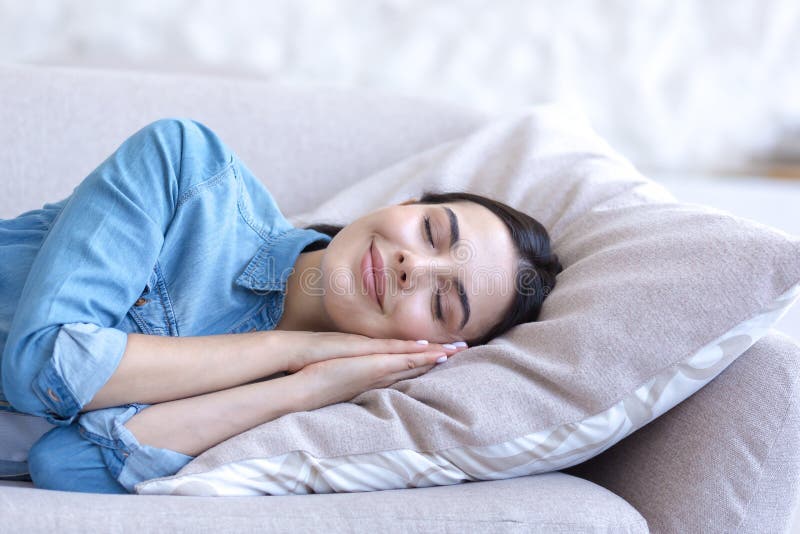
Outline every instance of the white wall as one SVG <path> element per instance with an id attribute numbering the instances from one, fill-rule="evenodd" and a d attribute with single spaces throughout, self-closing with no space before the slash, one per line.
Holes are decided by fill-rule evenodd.
<path id="1" fill-rule="evenodd" d="M 550 99 L 566 99 L 583 106 L 597 128 L 615 147 L 645 169 L 729 169 L 753 166 L 752 159 L 780 151 L 790 153 L 781 157 L 800 160 L 800 4 L 797 0 L 654 0 L 641 2 L 620 0 L 524 0 L 295 0 L 251 1 L 145 0 L 109 2 L 105 0 L 0 0 L 0 61 L 74 64 L 273 77 L 375 87 L 442 98 L 496 112 Z"/>

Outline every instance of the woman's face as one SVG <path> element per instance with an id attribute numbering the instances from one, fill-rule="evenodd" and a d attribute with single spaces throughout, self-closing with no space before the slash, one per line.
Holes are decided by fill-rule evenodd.
<path id="1" fill-rule="evenodd" d="M 442 343 L 476 338 L 486 333 L 509 310 L 513 297 L 517 255 L 508 229 L 496 215 L 481 205 L 467 201 L 439 204 L 412 204 L 413 199 L 404 203 L 379 209 L 363 216 L 341 230 L 328 245 L 321 261 L 324 309 L 339 331 L 364 335 L 376 338 L 421 339 Z M 457 227 L 458 239 L 452 248 L 453 231 Z"/>

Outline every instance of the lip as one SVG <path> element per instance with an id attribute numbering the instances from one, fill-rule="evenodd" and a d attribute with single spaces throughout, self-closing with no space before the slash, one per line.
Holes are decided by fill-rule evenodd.
<path id="1" fill-rule="evenodd" d="M 382 305 L 380 300 L 378 297 L 376 287 L 376 272 L 373 266 L 373 241 L 371 241 L 360 262 L 362 285 L 366 288 L 368 293 L 382 311 Z"/>
<path id="2" fill-rule="evenodd" d="M 372 264 L 374 268 L 374 278 L 376 293 L 381 309 L 383 309 L 385 292 L 385 277 L 384 264 L 379 250 L 375 244 L 373 239 L 371 247 L 372 260 Z"/>

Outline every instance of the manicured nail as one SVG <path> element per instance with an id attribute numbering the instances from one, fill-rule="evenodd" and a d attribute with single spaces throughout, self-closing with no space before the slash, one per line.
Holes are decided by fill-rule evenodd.
<path id="1" fill-rule="evenodd" d="M 467 347 L 467 343 L 462 341 L 456 341 L 458 342 L 453 342 L 452 344 L 457 347 Z"/>
<path id="2" fill-rule="evenodd" d="M 455 345 L 449 344 L 443 344 L 442 347 L 448 350 L 456 350 L 457 347 Z"/>
<path id="3" fill-rule="evenodd" d="M 442 356 L 436 360 L 436 362 L 437 364 L 445 362 L 447 360 L 447 356 L 445 355 L 446 356 Z"/>
<path id="4" fill-rule="evenodd" d="M 428 345 L 428 341 L 426 340 L 417 340 L 416 342 L 421 345 Z"/>

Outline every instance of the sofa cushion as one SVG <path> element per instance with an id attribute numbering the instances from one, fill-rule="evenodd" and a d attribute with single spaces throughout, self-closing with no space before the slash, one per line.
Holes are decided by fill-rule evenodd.
<path id="1" fill-rule="evenodd" d="M 696 392 L 761 337 L 800 294 L 800 239 L 728 213 L 698 205 L 678 203 L 664 188 L 643 176 L 593 132 L 582 116 L 557 106 L 534 107 L 499 117 L 471 134 L 426 150 L 348 187 L 317 208 L 291 220 L 298 225 L 314 222 L 345 223 L 376 208 L 420 195 L 421 189 L 464 190 L 490 195 L 538 218 L 551 232 L 553 247 L 565 267 L 536 322 L 520 325 L 484 346 L 472 347 L 420 377 L 364 393 L 347 402 L 283 416 L 210 448 L 174 476 L 142 482 L 135 489 L 142 494 L 230 495 L 344 492 L 454 484 L 463 481 L 500 479 L 552 471 L 579 464 L 605 450 Z"/>
<path id="2" fill-rule="evenodd" d="M 291 533 L 306 532 L 344 533 L 378 531 L 382 533 L 437 532 L 453 531 L 481 534 L 487 532 L 648 533 L 647 522 L 633 507 L 610 491 L 585 480 L 560 473 L 488 482 L 477 482 L 453 486 L 352 494 L 289 496 L 256 499 L 245 497 L 226 498 L 90 494 L 32 489 L 20 483 L 0 483 L 0 517 L 20 532 L 71 532 L 110 531 L 123 533 L 160 532 L 247 532 Z"/>

